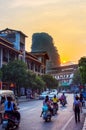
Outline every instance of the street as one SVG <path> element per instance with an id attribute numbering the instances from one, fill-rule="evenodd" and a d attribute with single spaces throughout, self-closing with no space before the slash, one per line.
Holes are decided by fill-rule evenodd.
<path id="1" fill-rule="evenodd" d="M 23 102 L 19 104 L 19 108 L 20 108 L 19 110 L 21 114 L 21 122 L 19 127 L 18 130 L 46 130 L 44 129 L 51 130 L 81 130 L 83 126 L 84 119 L 84 115 L 85 114 L 81 113 L 81 122 L 76 124 L 74 119 L 74 115 L 72 107 L 73 101 L 73 95 L 71 94 L 66 94 L 67 98 L 67 100 L 68 104 L 64 107 L 62 107 L 59 103 L 59 107 L 58 114 L 54 116 L 53 115 L 51 122 L 45 122 L 40 115 L 42 107 L 42 104 L 43 100 L 39 100 L 26 102 Z M 2 130 L 1 127 L 0 130 Z"/>

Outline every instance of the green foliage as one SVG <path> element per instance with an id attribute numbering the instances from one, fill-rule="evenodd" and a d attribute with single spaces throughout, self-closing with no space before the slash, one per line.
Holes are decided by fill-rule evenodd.
<path id="1" fill-rule="evenodd" d="M 83 85 L 85 85 L 86 83 L 86 57 L 82 57 L 79 61 L 79 68 L 82 81 Z"/>
<path id="2" fill-rule="evenodd" d="M 81 77 L 79 69 L 77 70 L 76 71 L 74 74 L 72 83 L 76 85 L 82 84 L 81 83 Z"/>
<path id="3" fill-rule="evenodd" d="M 43 75 L 41 76 L 44 81 L 46 84 L 46 88 L 53 89 L 58 87 L 58 81 L 50 75 L 46 74 L 47 75 Z"/>
<path id="4" fill-rule="evenodd" d="M 58 53 L 58 51 L 54 45 L 53 39 L 49 34 L 45 33 L 41 32 L 43 33 L 34 33 L 32 37 L 32 43 L 31 50 L 32 48 L 31 52 L 41 52 L 39 51 L 43 52 L 47 52 L 49 56 L 50 59 L 47 63 L 47 70 L 49 68 L 56 67 L 60 65 L 60 57 Z"/>
<path id="5" fill-rule="evenodd" d="M 40 89 L 38 90 L 43 90 L 45 86 L 45 83 L 40 76 L 36 76 L 35 80 L 36 84 L 36 88 Z"/>
<path id="6" fill-rule="evenodd" d="M 28 70 L 27 65 L 22 61 L 14 61 L 10 62 L 6 65 L 3 66 L 1 70 L 2 74 L 3 74 L 2 76 L 2 80 L 3 82 L 14 83 L 16 84 L 16 88 L 19 94 L 20 87 L 29 88 L 33 90 L 35 89 L 39 89 L 40 90 L 44 88 L 45 84 L 45 83 L 40 76 L 35 76 L 37 75 L 32 72 L 33 71 Z"/>
<path id="7" fill-rule="evenodd" d="M 28 75 L 27 78 L 28 82 L 27 80 L 28 88 L 34 89 L 33 90 L 37 89 L 42 90 L 44 88 L 45 84 L 45 82 L 40 78 L 42 77 L 38 76 L 32 72 L 30 71 L 28 71 Z"/>
<path id="8" fill-rule="evenodd" d="M 5 64 L 2 68 L 3 77 L 2 75 L 2 81 L 11 83 L 15 83 L 17 88 L 17 90 L 20 90 L 18 89 L 24 85 L 25 78 L 26 80 L 27 72 L 27 68 L 26 64 L 22 61 L 14 60 L 16 61 L 9 62 L 6 66 Z"/>

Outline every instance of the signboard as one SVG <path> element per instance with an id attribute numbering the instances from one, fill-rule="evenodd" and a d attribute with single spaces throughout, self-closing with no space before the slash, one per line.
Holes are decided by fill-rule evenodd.
<path id="1" fill-rule="evenodd" d="M 68 84 L 70 83 L 65 82 L 64 81 L 61 85 L 65 87 L 70 85 Z"/>
<path id="2" fill-rule="evenodd" d="M 2 82 L 0 82 L 0 88 L 2 91 Z"/>

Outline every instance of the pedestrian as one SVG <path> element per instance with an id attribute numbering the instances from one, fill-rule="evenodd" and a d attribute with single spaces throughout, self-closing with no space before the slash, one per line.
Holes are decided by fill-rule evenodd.
<path id="1" fill-rule="evenodd" d="M 82 112 L 83 100 L 83 95 L 84 94 L 80 93 L 80 97 L 78 98 L 80 98 L 81 106 L 81 112 Z"/>
<path id="2" fill-rule="evenodd" d="M 80 101 L 83 107 L 83 95 L 84 94 L 80 93 L 80 98 L 79 96 L 80 100 Z"/>
<path id="3" fill-rule="evenodd" d="M 75 122 L 77 122 L 75 123 L 80 122 L 80 113 L 81 103 L 78 97 L 77 95 L 73 103 L 73 107 L 75 118 Z"/>
<path id="4" fill-rule="evenodd" d="M 74 99 L 75 101 L 77 96 L 79 98 L 78 94 L 77 93 L 76 91 L 74 94 Z"/>

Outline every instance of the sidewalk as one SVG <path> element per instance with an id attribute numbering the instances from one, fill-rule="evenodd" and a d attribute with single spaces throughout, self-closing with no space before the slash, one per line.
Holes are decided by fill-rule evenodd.
<path id="1" fill-rule="evenodd" d="M 40 97 L 36 97 L 33 99 L 26 98 L 26 96 L 20 96 L 22 97 L 18 97 L 18 102 L 20 103 L 21 102 L 25 102 L 34 100 L 38 100 L 39 98 Z"/>
<path id="2" fill-rule="evenodd" d="M 86 105 L 85 108 L 84 106 L 82 110 L 85 117 L 85 118 L 82 130 L 86 130 Z"/>

